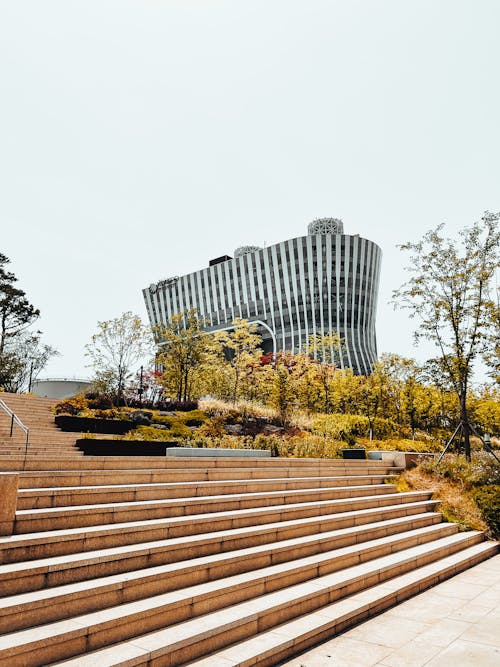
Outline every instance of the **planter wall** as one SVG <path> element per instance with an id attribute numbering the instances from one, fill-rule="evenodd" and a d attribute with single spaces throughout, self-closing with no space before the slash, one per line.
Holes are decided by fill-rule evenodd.
<path id="1" fill-rule="evenodd" d="M 178 441 L 144 441 L 122 440 L 96 439 L 82 438 L 76 440 L 76 446 L 88 456 L 166 456 L 166 447 L 174 447 L 178 445 Z"/>
<path id="2" fill-rule="evenodd" d="M 61 430 L 69 432 L 74 432 L 95 433 L 123 435 L 135 427 L 135 423 L 130 420 L 122 420 L 104 419 L 88 417 L 82 417 L 66 415 L 59 415 L 55 417 L 55 423 Z"/>
<path id="3" fill-rule="evenodd" d="M 342 452 L 343 459 L 355 459 L 362 460 L 366 459 L 366 451 L 363 449 L 343 449 Z"/>

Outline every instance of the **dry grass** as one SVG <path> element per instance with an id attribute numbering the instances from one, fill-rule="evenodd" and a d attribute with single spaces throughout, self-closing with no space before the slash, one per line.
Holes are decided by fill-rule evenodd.
<path id="1" fill-rule="evenodd" d="M 238 401 L 235 403 L 212 398 L 210 399 L 201 399 L 199 402 L 199 409 L 211 415 L 219 416 L 223 416 L 229 413 L 237 412 L 245 416 L 266 419 L 277 419 L 277 412 L 272 408 L 248 401 Z"/>
<path id="2" fill-rule="evenodd" d="M 240 400 L 235 403 L 218 399 L 209 398 L 211 399 L 200 399 L 199 404 L 199 409 L 213 416 L 224 416 L 231 413 L 238 412 L 243 416 L 264 419 L 268 421 L 278 421 L 279 415 L 275 409 L 255 402 Z M 290 421 L 290 426 L 304 430 L 310 429 L 313 418 L 303 411 L 298 410 L 293 412 Z"/>
<path id="3" fill-rule="evenodd" d="M 438 509 L 447 521 L 457 523 L 462 531 L 470 529 L 488 531 L 488 527 L 482 518 L 480 510 L 460 481 L 452 481 L 444 479 L 423 471 L 417 467 L 406 471 L 401 475 L 398 481 L 398 491 L 419 490 L 433 490 L 433 498 L 441 501 Z"/>

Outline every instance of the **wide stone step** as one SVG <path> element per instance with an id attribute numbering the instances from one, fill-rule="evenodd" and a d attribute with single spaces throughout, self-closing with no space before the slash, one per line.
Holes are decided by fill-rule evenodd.
<path id="1" fill-rule="evenodd" d="M 394 473 L 392 468 L 387 472 L 382 468 L 353 468 L 327 470 L 319 472 L 314 468 L 303 468 L 298 471 L 280 466 L 272 469 L 252 468 L 232 468 L 228 469 L 214 468 L 201 469 L 188 467 L 176 468 L 125 470 L 104 470 L 94 471 L 78 470 L 50 471 L 24 471 L 20 473 L 19 485 L 20 489 L 63 487 L 102 486 L 184 482 L 206 482 L 223 481 L 243 483 L 257 481 L 278 479 L 301 480 L 308 478 L 312 481 L 324 478 L 341 477 L 357 477 L 361 478 L 386 477 Z"/>
<path id="2" fill-rule="evenodd" d="M 100 550 L 8 564 L 0 565 L 0 595 L 4 596 L 45 589 L 95 578 L 125 573 L 182 561 L 188 558 L 207 558 L 244 549 L 250 549 L 259 552 L 272 548 L 274 560 L 285 551 L 286 558 L 301 557 L 330 549 L 343 547 L 367 541 L 439 524 L 442 518 L 439 513 L 427 512 L 387 519 L 383 512 L 377 513 L 367 510 L 364 519 L 370 523 L 354 526 L 355 516 L 350 517 L 354 524 L 344 528 L 335 528 L 337 515 L 329 515 L 313 521 L 309 519 L 272 524 L 264 529 L 257 527 L 219 531 L 202 535 L 168 539 Z M 453 528 L 454 524 L 442 524 Z"/>
<path id="3" fill-rule="evenodd" d="M 288 585 L 286 576 L 279 576 L 287 569 L 285 564 L 194 586 L 96 612 L 4 635 L 0 639 L 0 665 L 42 665 L 130 639 L 141 649 L 161 651 L 173 666 L 198 658 L 210 651 L 247 638 L 304 614 L 320 608 L 346 596 L 447 556 L 482 540 L 482 533 L 456 534 L 322 576 L 316 567 L 314 578 L 303 583 Z"/>
<path id="4" fill-rule="evenodd" d="M 16 512 L 14 531 L 17 534 L 40 531 L 67 528 L 91 526 L 174 517 L 210 514 L 209 518 L 216 517 L 231 512 L 234 518 L 244 512 L 260 511 L 265 516 L 281 515 L 284 511 L 296 517 L 309 515 L 309 512 L 327 508 L 335 507 L 339 511 L 347 511 L 352 506 L 360 509 L 391 504 L 394 496 L 399 497 L 394 486 L 384 484 L 359 487 L 339 487 L 317 490 L 277 492 L 220 496 L 126 503 L 33 510 L 21 510 Z"/>
<path id="5" fill-rule="evenodd" d="M 261 667 L 282 664 L 283 660 L 291 659 L 315 645 L 328 640 L 349 628 L 481 562 L 497 553 L 498 547 L 490 542 L 482 542 L 434 563 L 429 564 L 341 600 L 264 632 L 259 632 L 256 636 L 216 652 L 205 658 L 189 662 L 189 667 L 229 667 L 237 664 L 241 667 Z M 131 643 L 125 643 L 120 645 L 85 655 L 77 660 L 68 660 L 56 665 L 88 667 L 92 664 L 106 666 L 123 665 L 126 657 L 135 657 L 134 665 L 144 664 L 145 655 L 153 655 Z"/>
<path id="6" fill-rule="evenodd" d="M 66 555 L 82 552 L 82 558 L 87 552 L 112 548 L 122 548 L 125 552 L 133 545 L 160 540 L 190 539 L 195 534 L 210 542 L 213 536 L 221 543 L 221 551 L 230 548 L 221 533 L 230 532 L 228 540 L 238 539 L 240 546 L 249 546 L 241 542 L 242 530 L 245 538 L 247 528 L 252 526 L 263 543 L 323 531 L 362 525 L 383 519 L 388 520 L 433 511 L 438 501 L 430 499 L 431 492 L 409 492 L 390 496 L 395 503 L 361 509 L 354 504 L 341 509 L 338 505 L 319 507 L 315 503 L 299 516 L 294 518 L 289 508 L 268 515 L 267 511 L 245 510 L 238 513 L 221 513 L 209 516 L 205 515 L 125 523 L 121 524 L 54 531 L 0 538 L 0 550 L 1 562 L 7 564 Z"/>
<path id="7" fill-rule="evenodd" d="M 0 633 L 12 632 L 38 624 L 51 622 L 79 614 L 91 612 L 235 575 L 254 571 L 253 584 L 258 585 L 259 577 L 263 578 L 267 589 L 278 589 L 282 580 L 287 586 L 348 567 L 451 535 L 458 532 L 458 526 L 451 524 L 440 524 L 408 531 L 336 549 L 337 534 L 324 534 L 321 546 L 324 551 L 320 551 L 316 535 L 302 540 L 293 539 L 258 547 L 253 547 L 222 554 L 207 556 L 91 580 L 84 584 L 76 583 L 51 589 L 11 596 L 2 599 L 0 610 Z M 300 551 L 307 553 L 299 558 Z"/>
<path id="8" fill-rule="evenodd" d="M 89 471 L 110 470 L 173 469 L 200 469 L 239 470 L 252 468 L 259 471 L 259 475 L 265 472 L 279 476 L 294 476 L 300 471 L 300 475 L 320 476 L 325 475 L 343 474 L 396 474 L 402 469 L 390 465 L 382 461 L 326 459 L 282 459 L 278 458 L 260 459 L 244 458 L 239 460 L 223 458 L 209 458 L 197 459 L 193 457 L 187 459 L 171 457 L 143 456 L 114 456 L 108 457 L 86 456 L 76 462 L 71 456 L 47 457 L 43 460 L 28 457 L 25 466 L 23 457 L 0 456 L 0 470 L 46 471 L 91 470 Z"/>
<path id="9" fill-rule="evenodd" d="M 109 503 L 136 502 L 146 500 L 204 497 L 214 495 L 232 495 L 236 490 L 240 494 L 254 493 L 270 491 L 291 491 L 303 489 L 311 489 L 354 486 L 358 487 L 383 484 L 387 477 L 382 475 L 372 476 L 339 476 L 335 477 L 256 480 L 238 480 L 215 482 L 203 482 L 160 483 L 125 485 L 62 487 L 23 489 L 19 491 L 17 508 L 21 510 Z"/>

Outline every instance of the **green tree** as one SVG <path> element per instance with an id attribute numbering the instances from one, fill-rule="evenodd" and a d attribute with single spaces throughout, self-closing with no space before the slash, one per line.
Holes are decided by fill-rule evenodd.
<path id="1" fill-rule="evenodd" d="M 293 371 L 286 358 L 282 356 L 277 362 L 275 368 L 273 368 L 270 380 L 270 405 L 278 411 L 279 418 L 283 426 L 288 425 L 294 406 L 294 401 L 296 394 L 294 384 Z"/>
<path id="2" fill-rule="evenodd" d="M 29 390 L 32 383 L 39 375 L 50 359 L 59 354 L 54 348 L 41 342 L 41 332 L 22 331 L 14 338 L 9 339 L 6 345 L 0 366 L 0 385 L 4 390 L 15 393 Z"/>
<path id="3" fill-rule="evenodd" d="M 180 401 L 190 400 L 199 394 L 197 389 L 201 374 L 207 359 L 207 355 L 209 339 L 203 331 L 201 322 L 197 315 L 196 311 L 192 309 L 183 313 L 174 314 L 169 323 L 155 330 L 155 335 L 160 351 L 157 358 L 158 362 L 163 366 L 163 372 L 160 378 L 160 382 L 171 396 Z"/>
<path id="4" fill-rule="evenodd" d="M 14 274 L 6 270 L 6 267 L 11 261 L 4 255 L 0 253 L 0 361 L 4 353 L 9 340 L 13 338 L 25 330 L 39 318 L 40 311 L 30 304 L 24 291 L 15 286 L 17 279 Z"/>
<path id="5" fill-rule="evenodd" d="M 480 221 L 459 231 L 459 240 L 448 239 L 442 235 L 443 224 L 429 232 L 417 243 L 408 243 L 401 246 L 402 251 L 411 253 L 408 270 L 412 277 L 393 293 L 395 306 L 410 310 L 410 316 L 418 319 L 420 323 L 415 333 L 415 340 L 427 339 L 437 346 L 442 362 L 442 368 L 457 395 L 459 405 L 461 428 L 465 444 L 466 459 L 470 461 L 470 419 L 467 401 L 474 364 L 479 355 L 487 356 L 491 349 L 491 338 L 492 314 L 495 304 L 492 294 L 494 276 L 500 265 L 500 234 L 498 230 L 499 215 L 486 212 Z"/>
<path id="6" fill-rule="evenodd" d="M 98 332 L 92 336 L 91 342 L 85 346 L 85 355 L 90 358 L 92 366 L 95 372 L 95 379 L 97 384 L 119 400 L 123 397 L 125 384 L 132 376 L 138 363 L 153 352 L 153 340 L 150 330 L 144 325 L 139 317 L 129 311 L 116 318 L 108 321 L 98 322 Z"/>
<path id="7" fill-rule="evenodd" d="M 223 353 L 223 359 L 221 359 L 221 369 L 225 373 L 229 383 L 229 397 L 234 403 L 239 398 L 252 398 L 257 381 L 255 375 L 261 367 L 260 361 L 262 353 L 260 348 L 261 338 L 257 331 L 257 325 L 237 317 L 233 322 L 234 329 L 227 332 L 221 332 L 217 337 Z"/>
<path id="8" fill-rule="evenodd" d="M 310 336 L 308 342 L 310 352 L 317 362 L 316 370 L 318 381 L 323 397 L 323 404 L 322 408 L 325 413 L 332 412 L 332 383 L 335 377 L 335 372 L 337 364 L 340 360 L 342 352 L 342 340 L 336 332 L 328 332 L 323 335 L 318 334 Z"/>

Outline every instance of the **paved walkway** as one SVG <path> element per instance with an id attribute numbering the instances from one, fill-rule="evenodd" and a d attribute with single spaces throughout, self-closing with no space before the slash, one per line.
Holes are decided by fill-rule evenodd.
<path id="1" fill-rule="evenodd" d="M 418 595 L 284 664 L 284 667 L 424 667 L 500 667 L 500 554 Z"/>

